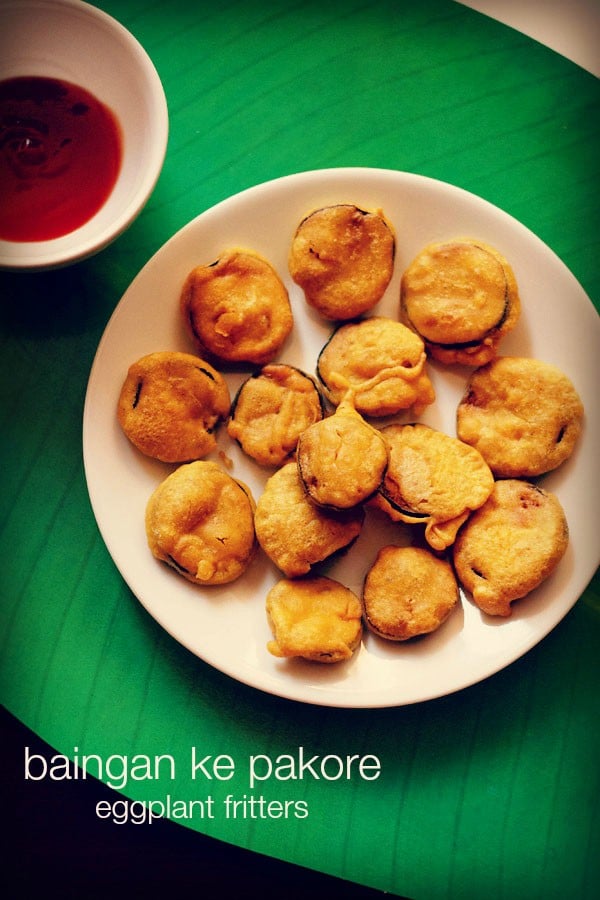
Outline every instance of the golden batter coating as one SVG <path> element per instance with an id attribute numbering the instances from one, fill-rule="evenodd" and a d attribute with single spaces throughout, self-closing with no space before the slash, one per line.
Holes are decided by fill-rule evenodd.
<path id="1" fill-rule="evenodd" d="M 295 461 L 281 467 L 268 479 L 262 495 L 258 498 L 255 517 L 256 536 L 262 549 L 275 565 L 289 578 L 308 574 L 314 565 L 327 559 L 340 550 L 347 547 L 359 536 L 364 520 L 364 512 L 360 506 L 340 513 L 319 508 L 306 496 Z"/>
<path id="2" fill-rule="evenodd" d="M 423 341 L 417 334 L 400 322 L 381 316 L 374 316 L 339 326 L 333 333 L 318 357 L 317 372 L 327 398 L 337 406 L 350 390 L 356 410 L 365 416 L 380 417 L 392 415 L 411 407 L 416 416 L 435 400 L 435 392 L 426 370 L 426 355 Z"/>
<path id="3" fill-rule="evenodd" d="M 343 401 L 332 415 L 311 426 L 300 435 L 297 448 L 297 460 L 299 475 L 305 490 L 312 501 L 322 507 L 336 509 L 348 509 L 368 499 L 380 486 L 388 464 L 388 453 L 387 444 L 381 433 L 366 422 L 349 401 Z"/>
<path id="4" fill-rule="evenodd" d="M 399 520 L 409 524 L 425 524 L 425 540 L 436 550 L 441 551 L 452 544 L 460 527 L 472 511 L 479 508 L 488 498 L 494 487 L 493 475 L 479 452 L 463 442 L 423 424 L 418 423 L 410 425 L 391 425 L 382 430 L 389 446 L 389 465 L 380 489 L 383 499 L 394 508 Z M 380 504 L 385 511 L 386 504 Z"/>
<path id="5" fill-rule="evenodd" d="M 283 364 L 268 364 L 245 381 L 241 386 L 233 402 L 227 428 L 229 436 L 238 442 L 246 454 L 262 466 L 279 466 L 290 459 L 294 454 L 300 433 L 323 418 L 323 399 L 313 379 L 297 368 Z"/>
<path id="6" fill-rule="evenodd" d="M 360 601 L 352 591 L 335 580 L 321 576 L 309 576 L 297 580 L 282 579 L 269 591 L 266 601 L 267 616 L 274 638 L 266 647 L 273 656 L 287 658 L 301 658 L 312 661 L 329 664 L 348 660 L 360 644 L 362 633 L 362 609 Z"/>
<path id="7" fill-rule="evenodd" d="M 217 585 L 234 581 L 248 568 L 257 551 L 253 517 L 255 506 L 252 496 L 247 486 L 231 477 L 214 462 L 202 460 L 180 466 L 157 487 L 148 501 L 145 520 L 148 544 L 153 555 L 170 566 L 192 583 L 204 585 Z"/>
<path id="8" fill-rule="evenodd" d="M 374 212 L 365 211 L 352 204 L 339 204 L 318 209 L 306 217 L 299 225 L 292 240 L 289 256 L 289 270 L 293 280 L 303 289 L 307 303 L 325 318 L 332 320 L 347 320 L 358 316 L 373 308 L 382 297 L 392 276 L 395 251 L 395 238 L 393 230 L 380 211 Z"/>
<path id="9" fill-rule="evenodd" d="M 496 356 L 500 340 L 514 328 L 520 315 L 520 300 L 515 276 L 506 259 L 494 248 L 477 239 L 465 238 L 451 241 L 430 244 L 423 248 L 404 272 L 401 281 L 401 319 L 422 337 L 429 355 L 443 363 L 481 366 Z"/>
<path id="10" fill-rule="evenodd" d="M 278 274 L 268 261 L 255 252 L 239 249 L 231 249 L 222 253 L 218 259 L 210 264 L 198 266 L 191 271 L 185 281 L 180 300 L 181 311 L 186 325 L 192 337 L 205 354 L 228 363 L 249 363 L 259 365 L 272 361 L 280 350 L 293 327 L 293 318 L 288 293 Z"/>
<path id="11" fill-rule="evenodd" d="M 144 356 L 130 366 L 119 396 L 117 411 L 118 421 L 129 440 L 144 454 L 168 463 L 186 462 L 204 457 L 216 447 L 216 427 L 227 417 L 230 407 L 230 395 L 226 382 L 220 373 L 204 360 L 191 354 L 172 351 L 161 351 Z"/>
<path id="12" fill-rule="evenodd" d="M 583 405 L 570 379 L 556 366 L 532 358 L 500 357 L 473 372 L 457 411 L 457 433 L 460 439 L 477 448 L 496 476 L 513 478 L 538 476 L 556 468 L 571 456 L 581 432 L 583 419 Z"/>
<path id="13" fill-rule="evenodd" d="M 528 595 L 552 574 L 568 547 L 568 526 L 564 512 L 556 496 L 528 482 L 516 479 L 507 479 L 496 482 L 493 493 L 481 509 L 475 512 L 459 533 L 453 549 L 455 569 L 459 580 L 481 610 L 489 615 L 507 617 L 511 615 L 511 603 Z"/>
<path id="14" fill-rule="evenodd" d="M 436 556 L 426 549 L 417 547 L 386 546 L 380 550 L 374 563 L 367 573 L 363 591 L 363 601 L 366 623 L 370 630 L 387 640 L 403 641 L 435 631 L 448 617 L 459 602 L 458 585 L 452 568 L 449 562 Z"/>

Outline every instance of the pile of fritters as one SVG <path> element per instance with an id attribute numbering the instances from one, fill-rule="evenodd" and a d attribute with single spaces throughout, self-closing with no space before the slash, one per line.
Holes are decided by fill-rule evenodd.
<path id="1" fill-rule="evenodd" d="M 221 585 L 241 577 L 260 551 L 281 576 L 266 598 L 267 618 L 274 636 L 267 649 L 275 656 L 335 664 L 350 659 L 360 645 L 364 627 L 387 641 L 407 641 L 438 630 L 460 602 L 460 586 L 486 615 L 510 616 L 511 604 L 537 588 L 556 568 L 568 546 L 568 525 L 558 498 L 531 481 L 563 464 L 573 453 L 583 428 L 583 405 L 570 379 L 556 367 L 539 360 L 499 356 L 499 343 L 518 323 L 522 303 L 513 269 L 500 251 L 475 238 L 455 238 L 426 245 L 401 274 L 398 318 L 379 315 L 376 308 L 391 283 L 396 257 L 396 234 L 382 211 L 341 203 L 311 211 L 296 227 L 288 253 L 289 274 L 313 314 L 333 323 L 333 331 L 316 356 L 314 376 L 281 359 L 294 322 L 288 291 L 272 263 L 251 249 L 226 248 L 217 260 L 194 267 L 181 287 L 180 313 L 196 354 L 159 350 L 131 364 L 118 399 L 118 421 L 131 444 L 143 454 L 176 466 L 147 500 L 146 529 L 150 552 L 193 584 Z M 385 545 L 365 567 L 362 597 L 318 571 L 320 566 L 351 547 L 368 521 L 368 510 L 382 512 L 403 531 L 396 545 Z M 436 400 L 428 360 L 439 366 L 471 367 L 456 414 L 456 435 L 449 435 L 416 420 Z M 251 461 L 270 470 L 262 493 L 255 501 L 246 485 L 207 457 L 216 450 L 220 425 Z M 242 365 L 252 369 L 231 401 L 223 370 Z"/>

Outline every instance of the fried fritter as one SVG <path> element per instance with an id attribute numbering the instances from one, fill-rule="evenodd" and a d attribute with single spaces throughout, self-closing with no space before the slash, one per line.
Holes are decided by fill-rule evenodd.
<path id="1" fill-rule="evenodd" d="M 196 584 L 213 585 L 228 583 L 238 578 L 249 566 L 257 551 L 253 519 L 255 504 L 248 487 L 225 472 L 214 462 L 203 460 L 179 466 L 155 490 L 148 501 L 145 520 L 148 546 L 155 557 L 171 566 L 186 579 Z"/>
<path id="2" fill-rule="evenodd" d="M 204 360 L 190 354 L 171 351 L 161 351 L 144 356 L 130 366 L 119 396 L 117 413 L 119 422 L 128 439 L 145 455 L 170 463 L 191 461 L 204 457 L 216 447 L 216 429 L 229 413 L 230 397 L 228 386 L 220 373 Z"/>
<path id="3" fill-rule="evenodd" d="M 435 631 L 448 617 L 459 601 L 458 585 L 452 568 L 448 561 L 439 558 L 425 548 L 413 547 L 386 546 L 380 550 L 374 563 L 366 575 L 363 592 L 363 602 L 366 622 L 371 631 L 388 640 L 403 641 Z"/>
<path id="4" fill-rule="evenodd" d="M 366 416 L 383 417 L 411 408 L 417 416 L 435 399 L 435 393 L 426 370 L 426 355 L 423 342 L 417 334 L 400 322 L 381 316 L 375 316 L 344 324 L 334 331 L 318 357 L 317 372 L 327 398 L 336 406 L 350 390 L 357 411 Z"/>
<path id="5" fill-rule="evenodd" d="M 255 518 L 256 535 L 262 549 L 275 565 L 289 578 L 307 574 L 315 564 L 324 561 L 340 550 L 349 546 L 359 536 L 364 520 L 364 512 L 360 506 L 340 513 L 319 508 L 307 497 L 300 478 L 296 462 L 285 463 L 269 478 L 257 503 Z"/>
<path id="6" fill-rule="evenodd" d="M 295 451 L 299 436 L 307 428 L 323 418 L 324 402 L 314 380 L 295 367 L 282 364 L 268 364 L 243 382 L 233 402 L 227 428 L 229 436 L 238 442 L 246 454 L 262 466 L 278 466 L 289 460 Z"/>
<path id="7" fill-rule="evenodd" d="M 276 657 L 299 658 L 322 663 L 335 663 L 348 660 L 360 644 L 362 633 L 362 609 L 360 601 L 352 591 L 335 580 L 321 576 L 309 576 L 297 580 L 282 579 L 269 591 L 266 601 L 267 616 L 274 638 L 267 646 L 270 653 Z"/>
<path id="8" fill-rule="evenodd" d="M 564 555 L 568 545 L 568 526 L 564 511 L 556 496 L 528 482 L 516 479 L 507 479 L 496 482 L 493 492 L 485 504 L 472 516 L 459 533 L 453 549 L 454 565 L 459 581 L 471 594 L 476 605 L 488 615 L 510 617 L 512 601 L 523 598 L 550 576 Z"/>
<path id="9" fill-rule="evenodd" d="M 490 495 L 494 484 L 493 475 L 479 452 L 461 441 L 426 425 L 418 423 L 410 425 L 390 425 L 382 430 L 389 446 L 389 464 L 379 492 L 396 513 L 393 517 L 408 524 L 425 524 L 425 539 L 436 550 L 442 550 L 451 545 L 459 528 L 472 511 L 480 507 Z M 379 505 L 387 512 L 389 507 L 384 503 Z"/>
<path id="10" fill-rule="evenodd" d="M 513 478 L 538 476 L 556 468 L 571 456 L 582 429 L 583 405 L 570 379 L 556 366 L 532 358 L 500 357 L 472 373 L 457 411 L 457 433 L 460 439 L 478 449 L 496 476 Z"/>
<path id="11" fill-rule="evenodd" d="M 388 464 L 388 453 L 387 444 L 382 434 L 363 419 L 350 402 L 343 401 L 332 415 L 311 426 L 300 435 L 297 448 L 297 461 L 300 478 L 305 490 L 312 501 L 322 507 L 336 509 L 348 509 L 368 499 L 380 486 Z"/>
<path id="12" fill-rule="evenodd" d="M 384 294 L 393 273 L 395 249 L 394 231 L 381 212 L 365 211 L 352 204 L 339 204 L 321 208 L 308 215 L 299 225 L 293 238 L 289 254 L 289 270 L 292 278 L 303 290 L 307 303 L 327 320 L 347 320 L 361 315 L 374 307 Z"/>
<path id="13" fill-rule="evenodd" d="M 421 250 L 402 275 L 400 318 L 421 336 L 430 355 L 444 364 L 483 365 L 496 356 L 499 342 L 516 324 L 520 315 L 520 301 L 517 284 L 513 271 L 505 258 L 494 248 L 478 240 L 467 238 L 430 244 Z"/>
<path id="14" fill-rule="evenodd" d="M 219 361 L 230 363 L 248 363 L 261 365 L 273 360 L 282 347 L 293 327 L 293 318 L 288 294 L 284 284 L 271 264 L 257 253 L 240 249 L 232 249 L 225 252 L 214 262 L 194 268 L 186 278 L 180 298 L 180 306 L 186 327 L 202 352 Z"/>

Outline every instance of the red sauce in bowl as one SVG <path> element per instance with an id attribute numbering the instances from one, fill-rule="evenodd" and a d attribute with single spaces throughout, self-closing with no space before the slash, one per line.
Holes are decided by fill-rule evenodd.
<path id="1" fill-rule="evenodd" d="M 111 110 L 85 89 L 69 82 L 45 77 L 19 77 L 0 81 L 0 239 L 21 242 L 43 241 L 63 236 L 84 224 L 102 207 L 114 187 L 122 163 L 122 137 L 119 123 Z"/>

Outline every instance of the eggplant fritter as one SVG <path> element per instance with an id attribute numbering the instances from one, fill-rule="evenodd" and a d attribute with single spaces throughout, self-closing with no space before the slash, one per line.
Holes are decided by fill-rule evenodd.
<path id="1" fill-rule="evenodd" d="M 307 496 L 300 479 L 296 462 L 285 463 L 268 479 L 263 492 L 256 502 L 255 524 L 257 539 L 264 552 L 279 569 L 289 578 L 307 574 L 315 564 L 322 562 L 354 542 L 362 529 L 364 514 L 362 506 L 338 513 L 317 507 Z"/>
<path id="2" fill-rule="evenodd" d="M 240 249 L 232 249 L 222 253 L 218 259 L 210 264 L 197 266 L 187 276 L 180 296 L 180 308 L 186 326 L 192 338 L 205 354 L 219 361 L 230 363 L 247 363 L 262 365 L 274 359 L 292 330 L 293 318 L 287 290 L 273 266 L 257 253 Z"/>
<path id="3" fill-rule="evenodd" d="M 320 393 L 313 379 L 295 367 L 283 364 L 268 364 L 242 383 L 233 402 L 227 428 L 229 436 L 238 442 L 245 453 L 262 466 L 278 466 L 289 460 L 294 454 L 300 434 L 308 427 L 322 419 L 324 404 Z"/>
<path id="4" fill-rule="evenodd" d="M 286 658 L 301 658 L 316 662 L 330 664 L 349 660 L 359 645 L 362 635 L 362 609 L 360 601 L 352 591 L 337 581 L 323 576 L 308 576 L 301 579 L 281 579 L 269 592 L 266 599 L 267 616 L 273 635 L 273 639 L 266 647 L 273 656 Z"/>
<path id="5" fill-rule="evenodd" d="M 227 417 L 230 407 L 230 396 L 228 386 L 220 373 L 204 360 L 190 354 L 172 351 L 161 351 L 144 356 L 130 366 L 119 396 L 117 412 L 119 422 L 128 439 L 144 454 L 168 463 L 187 462 L 205 457 L 217 446 L 215 433 L 220 423 Z"/>
<path id="6" fill-rule="evenodd" d="M 370 630 L 387 640 L 403 641 L 435 631 L 448 617 L 459 602 L 458 585 L 452 568 L 449 562 L 436 556 L 425 548 L 414 547 L 386 546 L 381 549 L 366 576 L 363 591 L 363 602 L 366 622 Z"/>
<path id="7" fill-rule="evenodd" d="M 301 221 L 294 235 L 289 254 L 289 269 L 292 279 L 302 288 L 307 304 L 328 320 L 348 320 L 363 314 L 374 307 L 382 297 L 392 277 L 395 252 L 395 234 L 381 212 L 369 212 L 351 204 L 338 204 L 317 209 Z"/>
<path id="8" fill-rule="evenodd" d="M 387 512 L 391 509 L 394 513 L 391 517 L 407 524 L 425 524 L 425 539 L 434 550 L 443 550 L 452 544 L 460 527 L 472 511 L 480 507 L 487 499 L 492 491 L 494 483 L 493 475 L 480 453 L 460 440 L 423 424 L 418 423 L 411 425 L 391 425 L 382 430 L 389 446 L 389 464 L 379 492 L 385 503 L 376 503 Z"/>
<path id="9" fill-rule="evenodd" d="M 435 393 L 426 370 L 426 355 L 422 339 L 404 324 L 382 316 L 375 316 L 342 325 L 335 330 L 319 355 L 316 371 L 327 397 L 336 406 L 350 390 L 356 410 L 364 415 L 375 417 L 389 416 L 411 407 L 416 416 L 435 400 Z"/>
<path id="10" fill-rule="evenodd" d="M 568 545 L 568 526 L 564 511 L 557 497 L 533 484 L 517 479 L 507 479 L 496 482 L 493 493 L 482 507 L 475 512 L 459 533 L 453 549 L 454 566 L 460 583 L 471 593 L 474 603 L 488 615 L 507 617 L 511 615 L 511 604 L 527 595 L 551 575 L 564 555 Z"/>
<path id="11" fill-rule="evenodd" d="M 421 336 L 430 355 L 442 363 L 481 366 L 496 356 L 499 343 L 506 334 L 514 328 L 520 315 L 520 300 L 516 280 L 512 269 L 505 258 L 494 248 L 478 240 L 467 238 L 426 245 L 402 274 L 400 318 Z"/>
<path id="12" fill-rule="evenodd" d="M 179 466 L 155 489 L 147 504 L 145 521 L 148 544 L 154 556 L 172 567 L 187 580 L 200 585 L 214 585 L 228 583 L 238 578 L 250 565 L 257 550 L 253 519 L 255 503 L 247 486 L 231 477 L 214 462 L 203 460 Z"/>
<path id="13" fill-rule="evenodd" d="M 457 434 L 460 439 L 478 449 L 496 476 L 513 478 L 538 476 L 556 468 L 571 456 L 581 432 L 584 411 L 581 400 L 570 379 L 556 366 L 532 358 L 500 357 L 473 372 L 457 411 Z"/>
<path id="14" fill-rule="evenodd" d="M 309 498 L 319 506 L 334 509 L 348 509 L 368 499 L 380 486 L 388 464 L 388 452 L 386 440 L 381 433 L 365 421 L 349 402 L 343 401 L 333 414 L 309 427 L 300 435 L 297 448 L 297 461 L 300 478 Z"/>

